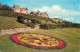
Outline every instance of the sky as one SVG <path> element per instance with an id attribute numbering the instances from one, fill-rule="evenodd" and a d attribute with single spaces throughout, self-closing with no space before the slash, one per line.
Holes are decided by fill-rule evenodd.
<path id="1" fill-rule="evenodd" d="M 58 17 L 63 19 L 64 20 L 71 21 L 71 22 L 80 23 L 80 0 L 0 0 L 1 3 L 3 4 L 7 4 L 12 7 L 13 7 L 14 3 L 16 5 L 20 5 L 21 8 L 28 8 L 28 12 L 31 12 L 34 8 L 34 11 L 40 10 L 42 12 L 47 12 L 50 18 L 58 18 Z M 71 20 L 70 19 L 70 13 L 71 15 Z M 32 6 L 35 5 L 35 7 Z"/>

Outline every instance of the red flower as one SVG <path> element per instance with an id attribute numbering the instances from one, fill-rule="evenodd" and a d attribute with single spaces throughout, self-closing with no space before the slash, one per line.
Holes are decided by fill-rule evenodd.
<path id="1" fill-rule="evenodd" d="M 18 40 L 18 36 L 19 36 L 24 33 L 17 33 L 19 34 L 15 34 L 11 36 L 10 35 L 10 39 L 14 42 L 20 45 L 21 45 L 34 48 L 43 49 L 53 49 L 57 48 L 55 49 L 60 48 L 58 49 L 63 48 L 65 48 L 67 46 L 65 42 L 64 41 L 54 37 L 50 36 L 49 37 L 56 39 L 57 42 L 58 40 L 59 44 L 57 46 L 39 46 L 33 45 L 26 43 L 26 44 Z M 34 39 L 28 39 L 29 42 L 34 43 Z M 47 43 L 49 42 L 47 41 L 42 42 L 45 43 L 47 45 L 49 45 Z M 41 45 L 42 43 L 41 42 L 37 42 L 37 44 Z M 42 34 L 37 34 L 40 35 L 44 35 Z M 28 34 L 30 34 L 29 32 Z M 44 36 L 46 36 L 45 34 Z M 56 43 L 56 42 L 55 41 L 55 43 Z"/>

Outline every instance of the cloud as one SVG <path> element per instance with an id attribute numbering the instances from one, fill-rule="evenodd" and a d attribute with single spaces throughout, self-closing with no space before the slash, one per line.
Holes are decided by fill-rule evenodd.
<path id="1" fill-rule="evenodd" d="M 51 16 L 69 16 L 69 14 L 72 14 L 72 16 L 78 16 L 76 15 L 80 16 L 80 12 L 76 11 L 63 9 L 61 6 L 57 5 L 53 5 L 52 7 L 44 6 L 41 8 L 34 9 L 36 10 L 34 11 L 40 10 L 42 12 L 46 12 L 50 15 L 49 16 L 53 17 Z"/>
<path id="2" fill-rule="evenodd" d="M 59 16 L 55 16 L 52 18 L 61 18 Z"/>
<path id="3" fill-rule="evenodd" d="M 52 6 L 52 8 L 56 10 L 61 10 L 61 7 L 57 5 Z"/>

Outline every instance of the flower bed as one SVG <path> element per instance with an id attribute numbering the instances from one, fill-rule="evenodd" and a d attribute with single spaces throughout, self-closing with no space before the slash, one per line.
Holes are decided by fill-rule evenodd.
<path id="1" fill-rule="evenodd" d="M 10 36 L 10 39 L 14 42 L 20 45 L 34 48 L 41 49 L 58 49 L 65 48 L 66 47 L 66 43 L 62 40 L 54 37 L 41 34 L 29 33 L 17 33 L 19 34 L 14 34 Z"/>

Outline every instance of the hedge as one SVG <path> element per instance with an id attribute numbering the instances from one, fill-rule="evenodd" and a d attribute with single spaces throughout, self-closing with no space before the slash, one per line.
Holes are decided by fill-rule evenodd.
<path id="1" fill-rule="evenodd" d="M 80 28 L 80 24 L 76 23 L 73 23 L 71 26 L 71 27 Z"/>
<path id="2" fill-rule="evenodd" d="M 58 25 L 48 24 L 41 24 L 40 27 L 42 29 L 52 29 L 59 28 L 59 26 Z"/>

